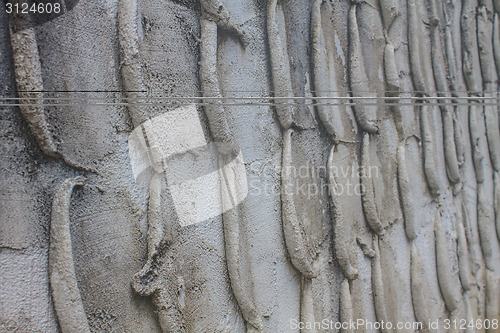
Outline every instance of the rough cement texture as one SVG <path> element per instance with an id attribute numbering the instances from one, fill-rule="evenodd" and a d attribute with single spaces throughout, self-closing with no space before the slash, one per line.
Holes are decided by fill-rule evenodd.
<path id="1" fill-rule="evenodd" d="M 251 0 L 149 1 L 108 0 L 97 2 L 80 0 L 68 13 L 22 29 L 22 18 L 0 11 L 0 97 L 33 97 L 20 90 L 108 90 L 117 92 L 43 93 L 45 97 L 71 98 L 68 106 L 29 105 L 0 107 L 0 332 L 301 332 L 295 323 L 355 320 L 401 322 L 423 321 L 425 332 L 444 332 L 445 320 L 498 320 L 500 316 L 500 190 L 498 105 L 483 105 L 497 95 L 500 54 L 498 36 L 499 1 L 478 0 L 366 0 Z M 162 114 L 178 111 L 175 104 L 140 105 L 148 97 L 188 97 L 207 103 L 195 106 L 202 128 L 193 128 L 192 136 L 205 136 L 201 141 L 223 143 L 215 159 L 203 162 L 195 150 L 186 155 L 200 163 L 181 174 L 185 176 L 220 169 L 240 155 L 244 163 L 249 194 L 237 206 L 209 219 L 183 227 L 174 201 L 179 199 L 168 179 L 168 161 L 154 159 L 161 144 L 155 145 L 153 122 Z M 129 133 L 141 127 L 152 172 L 137 181 L 129 150 Z M 219 98 L 253 97 L 256 104 L 273 101 L 275 105 L 225 105 Z M 99 97 L 107 97 L 109 105 L 81 105 Z M 306 326 L 304 332 L 337 331 Z M 226 181 L 238 178 L 230 173 L 218 172 Z M 437 330 L 427 324 L 438 320 L 442 323 Z M 394 328 L 382 332 L 413 332 Z M 129 104 L 112 104 L 130 98 Z M 219 195 L 223 188 L 209 188 Z"/>

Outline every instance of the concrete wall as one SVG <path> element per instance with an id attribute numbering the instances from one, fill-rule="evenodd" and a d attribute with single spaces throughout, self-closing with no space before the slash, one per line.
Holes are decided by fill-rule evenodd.
<path id="1" fill-rule="evenodd" d="M 22 17 L 0 13 L 0 96 L 69 98 L 17 106 L 0 105 L 0 263 L 0 331 L 39 332 L 299 332 L 313 332 L 334 331 L 335 323 L 361 320 L 394 324 L 382 332 L 416 331 L 395 326 L 399 323 L 422 322 L 422 331 L 445 332 L 448 320 L 474 321 L 476 332 L 496 332 L 500 309 L 500 141 L 498 87 L 500 68 L 500 4 L 496 1 L 452 0 L 284 1 L 270 0 L 130 1 L 72 2 L 65 14 L 31 23 Z M 168 174 L 192 181 L 201 175 L 213 174 L 221 186 L 188 183 L 197 188 L 180 192 Z M 179 201 L 206 217 L 185 226 Z M 244 195 L 237 204 L 225 207 L 226 186 Z M 165 117 L 194 102 L 194 115 Z M 196 139 L 210 147 L 215 142 L 220 150 L 208 156 Z M 223 200 L 219 213 L 207 214 L 216 200 Z M 131 144 L 143 134 L 143 151 Z M 137 175 L 138 164 L 147 166 L 143 174 Z M 361 331 L 376 332 L 377 328 L 357 327 Z M 22 91 L 45 90 L 41 95 Z M 160 97 L 176 98 L 172 104 Z M 182 154 L 168 153 L 181 148 Z"/>

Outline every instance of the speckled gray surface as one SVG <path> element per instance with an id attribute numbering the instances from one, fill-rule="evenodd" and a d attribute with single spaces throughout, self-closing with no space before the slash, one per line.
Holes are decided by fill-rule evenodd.
<path id="1" fill-rule="evenodd" d="M 498 106 L 482 106 L 483 98 L 495 96 L 498 80 L 498 1 L 454 0 L 283 1 L 263 0 L 140 1 L 110 0 L 97 3 L 80 0 L 70 12 L 31 28 L 28 32 L 10 30 L 6 13 L 0 12 L 0 96 L 16 96 L 16 89 L 42 86 L 44 90 L 104 90 L 145 89 L 153 97 L 249 97 L 276 96 L 277 108 L 266 105 L 200 105 L 196 107 L 205 141 L 220 141 L 241 150 L 249 193 L 237 207 L 193 225 L 181 226 L 170 182 L 157 171 L 149 184 L 136 183 L 127 139 L 135 126 L 175 109 L 173 105 L 132 105 L 0 106 L 0 332 L 71 332 L 75 329 L 102 332 L 297 332 L 302 321 L 304 332 L 334 332 L 324 326 L 311 329 L 307 323 L 363 319 L 369 322 L 424 322 L 423 331 L 444 332 L 445 320 L 499 320 L 500 305 L 500 198 Z M 110 101 L 142 96 L 136 93 L 59 93 L 56 97 L 110 97 Z M 315 97 L 352 97 L 356 105 L 311 105 Z M 358 97 L 378 97 L 379 102 L 394 96 L 421 98 L 373 106 Z M 188 170 L 193 174 L 215 167 L 208 164 Z M 64 185 L 79 180 L 84 175 L 84 183 L 70 190 Z M 232 155 L 222 151 L 217 163 L 226 163 Z M 409 332 L 414 330 L 390 328 L 382 332 Z M 440 328 L 428 327 L 428 322 L 440 320 Z M 438 95 L 454 105 L 437 104 Z M 378 330 L 364 327 L 354 331 L 373 332 Z M 463 98 L 477 95 L 475 102 Z"/>

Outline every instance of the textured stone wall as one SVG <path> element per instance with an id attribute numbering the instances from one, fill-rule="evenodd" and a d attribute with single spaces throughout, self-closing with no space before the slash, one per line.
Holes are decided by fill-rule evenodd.
<path id="1" fill-rule="evenodd" d="M 411 332 L 416 328 L 396 328 L 397 323 L 421 322 L 425 332 L 464 331 L 452 323 L 466 323 L 467 332 L 497 332 L 500 309 L 500 146 L 498 87 L 500 68 L 500 2 L 496 0 L 238 0 L 147 0 L 68 1 L 65 15 L 33 22 L 21 15 L 0 14 L 0 332 L 298 332 L 302 322 L 304 332 L 333 332 L 332 323 L 357 321 L 393 323 L 381 332 Z M 246 183 L 244 199 L 227 207 L 223 185 L 179 193 L 169 177 L 176 170 L 186 176 L 213 172 L 237 191 Z M 185 156 L 193 161 L 175 170 L 162 153 L 189 146 L 195 140 L 217 144 L 218 150 L 209 160 L 199 146 Z M 223 201 L 220 212 L 185 226 L 179 199 L 206 217 L 213 202 L 197 200 L 204 190 Z M 169 126 L 167 114 L 177 114 L 194 102 L 194 125 Z M 145 160 L 137 162 L 132 141 L 143 135 Z M 147 172 L 137 176 L 136 167 L 147 163 Z M 242 162 L 244 178 L 239 177 L 235 161 Z M 39 99 L 13 101 L 4 97 Z M 354 331 L 379 331 L 360 327 Z M 317 321 L 322 327 L 309 328 Z"/>

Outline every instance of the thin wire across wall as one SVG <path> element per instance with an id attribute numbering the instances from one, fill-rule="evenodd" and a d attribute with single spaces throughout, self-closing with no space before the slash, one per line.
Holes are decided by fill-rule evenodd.
<path id="1" fill-rule="evenodd" d="M 95 90 L 81 90 L 79 91 L 19 91 L 17 97 L 0 97 L 0 107 L 25 106 L 51 107 L 86 106 L 163 106 L 168 107 L 195 104 L 201 106 L 213 105 L 226 106 L 289 106 L 296 105 L 319 106 L 355 106 L 361 104 L 368 106 L 388 107 L 401 106 L 413 106 L 417 103 L 424 103 L 429 106 L 465 106 L 473 103 L 485 106 L 500 106 L 500 95 L 499 91 L 489 92 L 485 91 L 477 92 L 470 91 L 452 92 L 431 91 L 423 93 L 418 91 L 404 92 L 398 91 L 364 92 L 367 96 L 350 96 L 351 91 L 311 91 L 309 96 L 293 96 L 288 92 L 282 92 L 273 97 L 273 92 L 253 91 L 225 91 L 224 94 L 242 94 L 246 96 L 212 96 L 205 92 L 206 96 L 164 96 L 159 92 L 129 91 Z M 119 94 L 119 96 L 100 96 L 103 94 Z M 63 94 L 66 96 L 47 96 L 51 94 Z M 192 95 L 197 95 L 202 93 L 190 91 Z M 101 94 L 97 96 L 90 96 L 81 94 Z M 122 95 L 133 94 L 134 97 Z M 68 98 L 67 94 L 75 94 Z M 385 96 L 376 95 L 384 94 Z"/>

